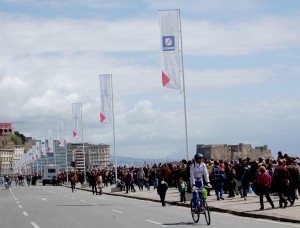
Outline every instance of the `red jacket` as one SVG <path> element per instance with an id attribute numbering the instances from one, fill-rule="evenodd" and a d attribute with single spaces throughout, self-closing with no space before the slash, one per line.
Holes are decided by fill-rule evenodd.
<path id="1" fill-rule="evenodd" d="M 272 181 L 271 177 L 268 173 L 264 172 L 266 173 L 260 173 L 257 178 L 257 182 L 259 185 L 264 186 L 270 187 L 271 185 L 271 181 Z"/>

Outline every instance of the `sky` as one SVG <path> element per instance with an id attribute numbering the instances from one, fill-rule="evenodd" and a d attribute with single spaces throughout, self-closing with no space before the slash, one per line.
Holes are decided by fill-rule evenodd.
<path id="1" fill-rule="evenodd" d="M 186 88 L 187 122 L 189 149 L 189 158 L 195 154 L 197 144 L 250 144 L 254 147 L 268 145 L 275 157 L 279 150 L 287 154 L 300 156 L 300 92 L 298 88 L 300 84 L 300 2 L 295 0 L 226 0 L 139 0 L 87 0 L 83 1 L 69 0 L 0 0 L 0 85 L 1 97 L 0 122 L 12 122 L 15 130 L 37 139 L 47 135 L 48 129 L 52 129 L 56 137 L 58 119 L 65 119 L 67 142 L 78 142 L 72 136 L 72 103 L 80 102 L 82 106 L 84 141 L 90 143 L 102 143 L 113 145 L 113 129 L 111 125 L 101 125 L 99 121 L 100 105 L 100 87 L 99 74 L 112 74 L 114 99 L 116 155 L 143 158 L 167 158 L 178 157 L 186 158 L 186 147 L 183 96 L 180 91 L 164 88 L 161 81 L 160 37 L 158 15 L 159 10 L 180 9 L 182 30 L 184 69 Z"/>

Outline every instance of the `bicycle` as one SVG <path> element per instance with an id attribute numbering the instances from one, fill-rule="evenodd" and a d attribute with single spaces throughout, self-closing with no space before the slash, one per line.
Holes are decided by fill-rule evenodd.
<path id="1" fill-rule="evenodd" d="M 193 197 L 191 200 L 190 205 L 192 218 L 196 224 L 198 222 L 200 218 L 200 214 L 204 214 L 204 215 L 207 225 L 210 225 L 211 221 L 209 208 L 203 193 L 204 190 L 205 192 L 207 187 L 202 187 L 198 188 L 194 188 L 196 189 L 193 191 Z M 195 208 L 194 201 L 194 197 L 196 197 L 196 202 L 197 206 Z"/>

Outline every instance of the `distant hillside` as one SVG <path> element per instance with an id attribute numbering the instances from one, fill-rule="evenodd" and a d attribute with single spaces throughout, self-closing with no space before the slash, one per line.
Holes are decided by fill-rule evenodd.
<path id="1" fill-rule="evenodd" d="M 156 164 L 170 162 L 170 160 L 166 159 L 145 159 L 139 158 L 127 157 L 117 156 L 117 160 L 118 166 L 124 166 L 131 167 L 129 166 L 141 167 L 146 165 L 144 164 L 148 164 L 151 166 L 156 163 Z M 111 155 L 110 161 L 113 163 L 115 162 L 115 157 Z M 174 161 L 173 159 L 172 161 Z"/>

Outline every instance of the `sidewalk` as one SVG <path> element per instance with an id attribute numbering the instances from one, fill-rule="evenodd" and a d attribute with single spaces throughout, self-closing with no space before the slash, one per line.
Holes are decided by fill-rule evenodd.
<path id="1" fill-rule="evenodd" d="M 211 210 L 214 211 L 228 213 L 240 216 L 274 220 L 286 222 L 296 223 L 300 223 L 300 219 L 299 215 L 300 211 L 300 199 L 295 201 L 295 205 L 291 206 L 288 204 L 287 208 L 279 208 L 279 196 L 271 196 L 275 206 L 275 209 L 272 209 L 269 203 L 264 200 L 265 210 L 259 210 L 260 206 L 259 201 L 259 197 L 254 194 L 248 194 L 248 197 L 246 201 L 239 196 L 232 198 L 227 198 L 226 199 L 227 195 L 224 196 L 224 200 L 217 201 L 213 189 L 211 192 L 211 196 L 208 196 L 207 202 Z M 124 191 L 122 192 L 110 192 L 114 185 L 103 188 L 103 194 L 132 198 L 151 201 L 160 202 L 159 196 L 152 186 L 150 191 L 145 190 L 141 192 L 136 185 L 136 192 L 129 192 L 127 195 Z M 187 201 L 184 205 L 179 203 L 179 191 L 175 188 L 169 188 L 167 192 L 166 199 L 166 203 L 172 205 L 184 206 L 189 207 L 190 202 L 191 194 L 187 194 Z M 79 189 L 87 191 L 91 191 L 91 188 L 87 187 L 80 188 L 80 183 L 75 186 Z"/>

